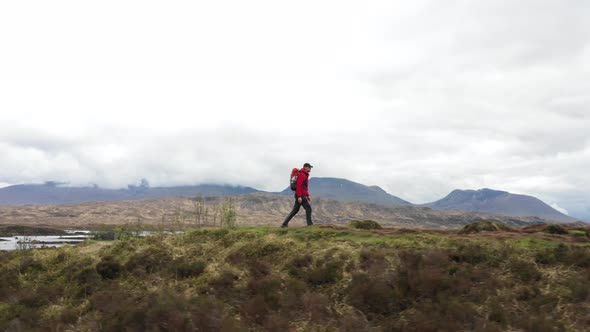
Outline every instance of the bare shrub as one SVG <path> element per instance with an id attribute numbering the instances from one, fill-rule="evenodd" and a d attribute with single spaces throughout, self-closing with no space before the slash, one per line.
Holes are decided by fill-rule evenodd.
<path id="1" fill-rule="evenodd" d="M 342 276 L 343 262 L 338 260 L 334 261 L 328 261 L 322 260 L 316 262 L 315 266 L 308 269 L 304 275 L 304 278 L 308 284 L 316 286 L 320 286 L 326 284 L 330 284 L 335 282 L 339 280 Z"/>
<path id="2" fill-rule="evenodd" d="M 355 273 L 347 290 L 348 296 L 348 302 L 353 306 L 369 316 L 390 314 L 400 310 L 399 299 L 393 286 L 385 277 L 373 276 L 366 273 Z"/>
<path id="3" fill-rule="evenodd" d="M 268 315 L 263 325 L 264 330 L 270 332 L 282 332 L 290 330 L 290 322 L 289 318 L 285 317 L 285 316 L 278 313 L 275 313 Z"/>
<path id="4" fill-rule="evenodd" d="M 169 270 L 178 278 L 187 278 L 200 276 L 205 270 L 207 265 L 203 260 L 198 260 L 192 261 L 184 257 L 180 257 L 173 260 L 170 265 Z"/>
<path id="5" fill-rule="evenodd" d="M 258 295 L 249 299 L 239 307 L 242 314 L 249 322 L 253 324 L 262 325 L 265 321 L 267 316 L 270 311 L 270 308 L 263 295 Z"/>
<path id="6" fill-rule="evenodd" d="M 122 269 L 121 265 L 115 260 L 113 256 L 107 256 L 102 258 L 102 260 L 97 264 L 96 269 L 97 273 L 104 279 L 114 279 L 119 276 Z"/>
<path id="7" fill-rule="evenodd" d="M 386 254 L 383 250 L 371 249 L 362 248 L 360 252 L 359 259 L 359 267 L 363 270 L 368 271 L 372 271 L 375 273 L 379 273 L 385 270 L 387 266 Z"/>
<path id="8" fill-rule="evenodd" d="M 168 264 L 172 259 L 170 255 L 164 248 L 158 247 L 150 247 L 133 255 L 125 265 L 125 269 L 128 271 L 138 273 L 154 273 L 162 270 L 166 268 Z"/>
<path id="9" fill-rule="evenodd" d="M 209 280 L 209 285 L 215 290 L 221 292 L 226 292 L 232 289 L 236 281 L 239 280 L 239 276 L 231 270 L 223 269 L 218 275 L 214 277 Z"/>
<path id="10" fill-rule="evenodd" d="M 369 322 L 366 317 L 362 312 L 354 310 L 349 310 L 342 315 L 339 319 L 339 331 L 348 332 L 363 332 L 370 331 L 370 326 Z"/>
<path id="11" fill-rule="evenodd" d="M 514 258 L 509 260 L 508 265 L 510 270 L 516 277 L 522 281 L 527 283 L 529 282 L 533 282 L 537 281 L 541 279 L 542 275 L 536 267 L 534 263 L 522 259 Z"/>
<path id="12" fill-rule="evenodd" d="M 349 223 L 350 227 L 358 229 L 382 229 L 382 227 L 379 223 L 372 220 L 354 220 Z"/>
<path id="13" fill-rule="evenodd" d="M 321 322 L 327 319 L 330 315 L 330 301 L 329 297 L 323 294 L 315 292 L 313 293 L 309 292 L 303 295 L 303 302 L 304 306 L 310 315 L 310 320 L 315 323 Z"/>

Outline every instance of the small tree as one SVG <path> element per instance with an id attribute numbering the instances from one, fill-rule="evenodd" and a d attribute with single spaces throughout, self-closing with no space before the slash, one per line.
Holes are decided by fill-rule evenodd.
<path id="1" fill-rule="evenodd" d="M 213 225 L 214 227 L 217 226 L 217 221 L 220 217 L 221 213 L 221 208 L 219 205 L 215 205 L 213 209 L 213 216 L 212 214 L 213 220 Z"/>
<path id="2" fill-rule="evenodd" d="M 198 227 L 202 227 L 205 222 L 206 224 L 207 214 L 207 209 L 203 198 L 201 194 L 191 199 L 193 204 L 194 209 L 195 225 Z"/>
<path id="3" fill-rule="evenodd" d="M 232 198 L 226 198 L 222 206 L 221 221 L 221 223 L 223 227 L 234 228 L 236 227 L 237 217 L 237 212 L 236 214 L 234 203 Z"/>
<path id="4" fill-rule="evenodd" d="M 34 238 L 28 235 L 24 235 L 17 241 L 17 245 L 16 249 L 22 254 L 26 254 L 28 250 L 36 248 L 35 247 L 34 242 Z"/>

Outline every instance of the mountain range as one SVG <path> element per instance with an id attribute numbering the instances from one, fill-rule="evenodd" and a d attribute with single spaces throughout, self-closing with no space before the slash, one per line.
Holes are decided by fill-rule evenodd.
<path id="1" fill-rule="evenodd" d="M 368 186 L 344 179 L 315 177 L 310 179 L 310 191 L 314 197 L 345 202 L 353 202 L 375 204 L 382 206 L 409 206 L 422 207 L 438 210 L 460 210 L 479 213 L 484 213 L 516 217 L 536 217 L 555 222 L 574 222 L 579 220 L 563 214 L 535 197 L 513 194 L 503 191 L 489 189 L 471 190 L 455 190 L 445 197 L 435 202 L 424 204 L 413 204 L 396 196 L 390 194 L 378 186 Z M 154 199 L 169 197 L 189 197 L 198 195 L 211 197 L 257 193 L 267 193 L 250 187 L 208 184 L 189 186 L 165 187 L 149 187 L 147 181 L 138 186 L 131 185 L 126 189 L 105 189 L 97 187 L 71 187 L 52 182 L 48 182 L 44 184 L 28 184 L 11 186 L 0 189 L 0 205 L 78 204 L 88 202 L 106 202 Z M 286 195 L 293 195 L 292 191 L 287 188 L 281 192 L 273 194 Z"/>
<path id="2" fill-rule="evenodd" d="M 130 225 L 139 224 L 159 226 L 172 225 L 180 227 L 219 226 L 222 208 L 226 202 L 225 197 L 218 196 L 214 197 L 207 196 L 202 198 L 190 197 L 178 197 L 127 201 L 93 202 L 74 204 L 48 205 L 0 206 L 0 225 L 28 225 L 32 226 L 47 225 L 54 227 L 75 228 L 83 229 L 101 227 L 106 224 L 117 225 Z M 387 227 L 401 227 L 415 229 L 456 229 L 477 221 L 488 220 L 496 221 L 513 226 L 521 226 L 546 223 L 546 220 L 536 217 L 513 217 L 455 210 L 434 210 L 428 207 L 412 206 L 389 206 L 358 202 L 346 202 L 316 197 L 313 201 L 313 219 L 316 224 L 346 225 L 352 220 L 374 220 Z M 238 218 L 238 224 L 244 226 L 265 225 L 278 227 L 292 208 L 293 200 L 290 196 L 269 193 L 258 192 L 230 196 Z M 293 228 L 305 225 L 305 213 L 300 213 L 289 223 Z"/>

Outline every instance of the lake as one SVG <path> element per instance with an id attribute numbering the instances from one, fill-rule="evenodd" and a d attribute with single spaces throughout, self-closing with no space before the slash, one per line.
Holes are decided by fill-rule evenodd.
<path id="1" fill-rule="evenodd" d="M 60 247 L 69 244 L 76 244 L 85 241 L 91 237 L 91 231 L 87 230 L 65 230 L 66 235 L 38 235 L 24 236 L 0 237 L 0 250 L 14 250 L 19 249 L 19 245 L 28 248 Z M 158 232 L 152 231 L 137 231 L 130 233 L 134 236 L 141 237 L 149 236 L 157 233 L 172 234 L 183 234 L 185 231 L 162 231 Z"/>
<path id="2" fill-rule="evenodd" d="M 39 236 L 24 236 L 0 237 L 0 250 L 15 250 L 19 248 L 19 245 L 28 248 L 58 247 L 68 244 L 76 244 L 82 242 L 90 237 L 90 231 L 86 230 L 66 230 L 67 235 Z"/>

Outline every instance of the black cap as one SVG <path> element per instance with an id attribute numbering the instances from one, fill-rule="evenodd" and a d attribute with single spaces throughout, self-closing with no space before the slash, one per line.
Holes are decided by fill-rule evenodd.
<path id="1" fill-rule="evenodd" d="M 306 163 L 302 166 L 305 167 L 313 168 L 313 167 L 310 163 Z"/>

